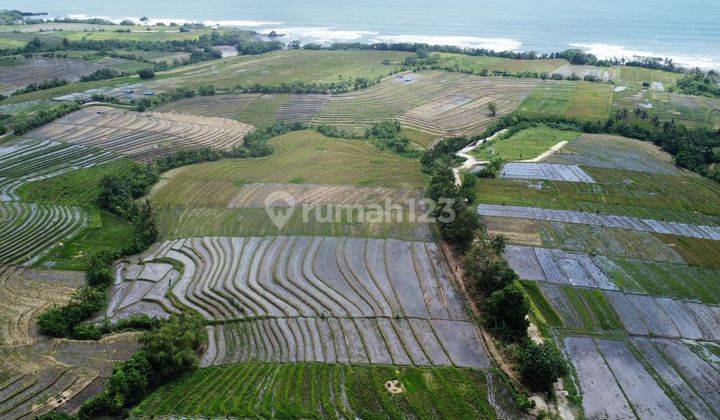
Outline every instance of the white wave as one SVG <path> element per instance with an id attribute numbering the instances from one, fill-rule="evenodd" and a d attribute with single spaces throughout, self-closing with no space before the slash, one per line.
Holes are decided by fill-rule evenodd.
<path id="1" fill-rule="evenodd" d="M 290 41 L 297 40 L 306 43 L 318 43 L 324 45 L 330 44 L 334 42 L 367 42 L 370 37 L 377 36 L 378 32 L 345 30 L 339 30 L 328 27 L 279 27 L 271 29 L 282 35 L 283 41 Z M 269 27 L 264 30 L 267 31 L 271 30 Z M 261 33 L 265 31 L 261 30 Z"/>
<path id="2" fill-rule="evenodd" d="M 645 57 L 671 58 L 678 65 L 686 67 L 697 67 L 705 69 L 720 69 L 720 61 L 716 58 L 704 56 L 696 56 L 668 53 L 667 54 L 643 50 L 632 49 L 621 46 L 598 43 L 571 43 L 570 47 L 579 48 L 602 59 Z"/>
<path id="3" fill-rule="evenodd" d="M 520 41 L 507 38 L 491 38 L 467 36 L 436 36 L 414 35 L 379 35 L 373 39 L 373 42 L 402 43 L 424 43 L 432 45 L 448 45 L 465 48 L 487 49 L 498 51 L 517 51 L 522 44 Z"/>
<path id="4" fill-rule="evenodd" d="M 128 16 L 120 18 L 104 16 L 90 16 L 82 14 L 72 14 L 67 16 L 68 18 L 85 20 L 86 19 L 97 18 L 107 20 L 116 24 L 120 23 L 124 20 L 131 20 L 137 24 L 148 25 L 154 25 L 161 23 L 168 25 L 171 23 L 176 23 L 180 25 L 188 23 L 201 23 L 207 26 L 225 26 L 234 27 L 253 28 L 263 26 L 268 26 L 279 25 L 283 22 L 254 20 L 216 20 L 210 19 L 198 20 L 178 18 L 149 18 L 144 22 L 140 22 L 141 17 L 135 16 Z"/>

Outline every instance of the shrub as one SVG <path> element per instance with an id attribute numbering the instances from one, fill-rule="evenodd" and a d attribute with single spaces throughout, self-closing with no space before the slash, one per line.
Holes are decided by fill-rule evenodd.
<path id="1" fill-rule="evenodd" d="M 39 315 L 37 325 L 39 330 L 42 334 L 54 337 L 71 337 L 75 327 L 92 316 L 103 307 L 105 300 L 105 295 L 104 291 L 91 287 L 85 286 L 74 293 L 69 303 L 64 306 L 53 306 Z"/>
<path id="2" fill-rule="evenodd" d="M 466 255 L 464 267 L 469 288 L 472 295 L 476 298 L 489 295 L 496 291 L 500 290 L 519 279 L 517 275 L 502 257 L 502 254 L 496 254 L 491 244 L 479 244 L 473 246 Z"/>
<path id="3" fill-rule="evenodd" d="M 151 79 L 155 77 L 155 73 L 153 69 L 150 68 L 146 68 L 141 70 L 138 72 L 139 77 L 144 80 Z"/>
<path id="4" fill-rule="evenodd" d="M 488 325 L 506 339 L 516 340 L 526 336 L 528 326 L 529 322 L 526 318 L 530 309 L 530 304 L 522 286 L 518 281 L 514 281 L 503 288 L 492 293 L 485 302 L 484 307 L 486 319 Z"/>
<path id="5" fill-rule="evenodd" d="M 556 347 L 547 342 L 539 345 L 531 340 L 529 340 L 521 346 L 518 358 L 518 370 L 525 384 L 531 389 L 537 391 L 544 391 L 551 395 L 554 383 L 560 378 L 564 376 L 568 373 L 567 365 L 562 355 Z"/>
<path id="6" fill-rule="evenodd" d="M 114 260 L 119 257 L 118 253 L 114 251 L 104 250 L 100 250 L 90 255 L 85 270 L 85 276 L 86 284 L 90 286 L 100 286 L 104 287 L 112 284 L 114 280 L 112 271 L 110 267 Z"/>

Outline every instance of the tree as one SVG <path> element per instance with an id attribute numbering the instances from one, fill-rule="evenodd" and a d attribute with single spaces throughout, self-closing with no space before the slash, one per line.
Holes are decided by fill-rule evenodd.
<path id="1" fill-rule="evenodd" d="M 489 295 L 496 291 L 500 290 L 519 278 L 508 264 L 501 256 L 503 254 L 498 255 L 490 244 L 479 244 L 471 247 L 466 256 L 464 266 L 468 284 L 471 294 L 476 298 Z"/>
<path id="2" fill-rule="evenodd" d="M 487 104 L 487 108 L 490 115 L 494 117 L 497 113 L 497 106 L 495 102 L 491 102 Z"/>
<path id="3" fill-rule="evenodd" d="M 522 286 L 518 281 L 514 281 L 503 288 L 492 293 L 486 301 L 484 305 L 486 319 L 490 327 L 505 337 L 511 339 L 517 339 L 526 336 L 527 330 L 529 323 L 526 317 L 530 309 L 530 304 Z"/>
<path id="4" fill-rule="evenodd" d="M 153 69 L 150 68 L 146 68 L 141 70 L 138 72 L 139 77 L 144 80 L 151 79 L 155 77 L 155 73 Z"/>
<path id="5" fill-rule="evenodd" d="M 548 343 L 544 343 L 539 345 L 529 339 L 521 348 L 518 357 L 518 370 L 525 384 L 531 389 L 537 391 L 544 391 L 551 395 L 555 381 L 569 373 L 567 365 L 563 357 L 557 349 L 552 345 Z"/>
<path id="6" fill-rule="evenodd" d="M 121 26 L 134 26 L 135 24 L 136 23 L 131 20 L 127 19 L 123 19 L 119 24 Z"/>

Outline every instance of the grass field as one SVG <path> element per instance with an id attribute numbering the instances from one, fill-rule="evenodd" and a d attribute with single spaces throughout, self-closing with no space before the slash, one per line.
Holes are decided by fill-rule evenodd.
<path id="1" fill-rule="evenodd" d="M 568 117 L 575 117 L 584 120 L 605 120 L 609 115 L 609 111 L 612 104 L 612 96 L 613 90 L 612 85 L 600 83 L 585 82 L 583 81 L 577 83 L 571 95 L 568 103 L 568 107 L 564 115 Z"/>
<path id="2" fill-rule="evenodd" d="M 354 366 L 302 364 L 239 364 L 202 369 L 191 375 L 161 388 L 134 409 L 133 415 L 142 417 L 172 415 L 198 417 L 225 417 L 335 418 L 495 418 L 495 412 L 488 402 L 488 387 L 485 374 L 479 371 L 445 368 L 399 368 L 379 366 L 362 367 Z M 385 390 L 384 382 L 398 379 L 405 388 L 405 392 L 394 395 Z"/>
<path id="3" fill-rule="evenodd" d="M 276 123 L 275 114 L 278 108 L 284 103 L 290 99 L 290 94 L 270 94 L 268 95 L 262 95 L 252 101 L 252 103 L 237 114 L 233 118 L 244 123 L 250 124 L 257 127 L 262 128 L 268 127 Z"/>
<path id="4" fill-rule="evenodd" d="M 550 73 L 568 63 L 563 59 L 514 60 L 508 58 L 473 56 L 445 53 L 436 53 L 440 60 L 438 65 L 449 70 L 476 73 L 486 70 L 492 75 L 492 72 L 502 72 L 519 73 L 523 72 Z"/>
<path id="5" fill-rule="evenodd" d="M 651 84 L 654 82 L 662 83 L 666 89 L 674 85 L 677 80 L 682 77 L 682 73 L 677 73 L 660 70 L 656 70 L 638 67 L 620 66 L 613 67 L 616 75 L 615 80 L 617 85 L 632 87 L 641 87 L 643 82 L 647 82 Z"/>
<path id="6" fill-rule="evenodd" d="M 421 148 L 425 148 L 438 138 L 437 135 L 418 130 L 412 128 L 404 127 L 400 134 L 405 136 L 415 145 Z"/>
<path id="7" fill-rule="evenodd" d="M 159 207 L 180 207 L 184 206 L 203 207 L 202 203 L 221 201 L 226 203 L 235 196 L 245 183 L 258 182 L 298 183 L 373 186 L 396 188 L 421 188 L 423 184 L 418 161 L 401 157 L 393 153 L 381 150 L 363 141 L 330 138 L 313 131 L 298 131 L 274 138 L 270 142 L 275 148 L 275 153 L 266 157 L 251 159 L 234 159 L 188 166 L 166 173 L 166 180 L 153 190 L 152 199 Z"/>
<path id="8" fill-rule="evenodd" d="M 577 137 L 580 133 L 555 129 L 544 126 L 540 126 L 523 130 L 514 134 L 508 138 L 502 138 L 486 143 L 482 146 L 473 150 L 471 154 L 481 160 L 489 160 L 494 157 L 498 156 L 507 161 L 522 160 L 532 159 L 538 156 L 560 142 L 565 141 L 569 141 Z"/>

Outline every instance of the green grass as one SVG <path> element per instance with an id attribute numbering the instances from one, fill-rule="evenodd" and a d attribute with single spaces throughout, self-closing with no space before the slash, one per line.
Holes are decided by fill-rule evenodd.
<path id="1" fill-rule="evenodd" d="M 326 137 L 315 131 L 297 131 L 270 140 L 276 151 L 270 156 L 248 159 L 234 159 L 188 166 L 165 174 L 167 178 L 152 194 L 153 201 L 160 207 L 208 207 L 208 203 L 226 206 L 242 187 L 242 183 L 257 182 L 288 183 L 296 179 L 302 179 L 304 183 L 321 184 L 375 186 L 398 188 L 422 188 L 423 180 L 417 160 L 404 158 L 390 152 L 381 150 L 361 140 L 351 140 Z"/>
<path id="2" fill-rule="evenodd" d="M 643 82 L 649 82 L 647 83 L 658 82 L 663 83 L 666 89 L 674 85 L 677 80 L 682 77 L 682 73 L 677 73 L 660 70 L 656 70 L 638 67 L 622 66 L 615 66 L 615 81 L 617 85 L 632 87 L 641 87 Z"/>
<path id="3" fill-rule="evenodd" d="M 569 141 L 577 137 L 580 133 L 555 129 L 544 126 L 540 126 L 532 128 L 526 129 L 514 134 L 508 138 L 502 138 L 486 143 L 480 148 L 474 149 L 471 154 L 481 160 L 490 160 L 492 157 L 499 156 L 503 159 L 508 161 L 532 159 L 540 155 L 556 144 L 562 141 Z"/>
<path id="4" fill-rule="evenodd" d="M 667 296 L 687 300 L 698 300 L 704 303 L 713 304 L 720 304 L 720 270 L 675 264 L 652 262 L 630 259 L 599 257 L 597 260 L 619 288 L 624 291 L 643 293 L 656 296 Z"/>
<path id="5" fill-rule="evenodd" d="M 560 327 L 564 324 L 562 320 L 549 302 L 545 298 L 538 286 L 537 282 L 533 281 L 523 280 L 521 283 L 530 297 L 533 304 L 537 312 L 541 316 L 543 321 L 548 325 L 552 327 Z"/>
<path id="6" fill-rule="evenodd" d="M 524 72 L 547 73 L 551 73 L 567 63 L 564 59 L 519 60 L 499 57 L 473 56 L 445 53 L 436 53 L 440 60 L 438 64 L 442 68 L 453 71 L 458 71 L 475 73 L 479 73 L 484 70 L 488 71 L 492 75 L 492 71 L 517 73 Z"/>
<path id="7" fill-rule="evenodd" d="M 88 226 L 77 236 L 68 241 L 64 242 L 62 246 L 55 247 L 51 251 L 35 264 L 36 267 L 50 267 L 61 270 L 76 270 L 81 271 L 85 269 L 87 257 L 98 250 L 114 250 L 118 251 L 126 247 L 133 234 L 133 227 L 125 220 L 94 206 L 88 208 L 92 216 Z"/>
<path id="8" fill-rule="evenodd" d="M 522 116 L 531 117 L 558 116 L 564 116 L 567 109 L 569 101 L 577 82 L 571 81 L 548 81 L 542 83 L 535 87 L 531 93 L 520 105 L 516 110 L 515 113 Z"/>
<path id="9" fill-rule="evenodd" d="M 413 128 L 403 127 L 400 134 L 408 138 L 410 142 L 422 148 L 426 148 L 434 141 L 439 137 L 437 135 L 414 129 Z"/>
<path id="10" fill-rule="evenodd" d="M 123 158 L 106 164 L 94 167 L 75 171 L 60 176 L 23 185 L 17 190 L 22 201 L 46 204 L 81 205 L 93 205 L 97 200 L 100 190 L 99 183 L 104 176 L 121 174 L 137 164 L 126 158 Z"/>
<path id="11" fill-rule="evenodd" d="M 275 94 L 271 95 L 263 95 L 253 100 L 251 104 L 232 118 L 241 122 L 253 125 L 260 128 L 272 126 L 276 123 L 275 114 L 278 108 L 290 98 L 290 94 Z"/>
<path id="12" fill-rule="evenodd" d="M 679 254 L 688 264 L 696 266 L 718 269 L 720 269 L 720 242 L 708 239 L 692 238 L 672 235 L 654 234 Z"/>
<path id="13" fill-rule="evenodd" d="M 237 364 L 228 366 L 205 368 L 161 388 L 152 394 L 133 410 L 133 416 L 163 416 L 170 415 L 198 417 L 329 418 L 495 418 L 495 414 L 488 401 L 488 389 L 485 374 L 480 371 L 452 368 L 434 368 L 293 364 Z M 385 381 L 399 379 L 405 387 L 405 393 L 391 395 L 384 387 Z"/>

